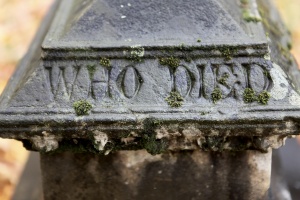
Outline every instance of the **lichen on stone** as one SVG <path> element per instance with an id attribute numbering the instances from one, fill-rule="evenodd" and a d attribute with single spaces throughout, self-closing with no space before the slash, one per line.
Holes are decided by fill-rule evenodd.
<path id="1" fill-rule="evenodd" d="M 160 58 L 159 61 L 161 65 L 170 66 L 168 67 L 174 68 L 178 67 L 180 64 L 180 59 L 173 57 L 167 57 L 165 58 Z"/>
<path id="2" fill-rule="evenodd" d="M 142 46 L 138 46 L 138 45 L 136 46 L 131 46 L 129 58 L 131 61 L 138 62 L 142 62 L 143 60 L 142 58 L 144 55 L 145 50 L 144 49 Z"/>
<path id="3" fill-rule="evenodd" d="M 237 53 L 237 49 L 233 47 L 223 47 L 218 50 L 220 51 L 222 55 L 225 59 L 227 61 L 231 60 L 233 55 Z"/>
<path id="4" fill-rule="evenodd" d="M 84 115 L 88 115 L 90 111 L 92 108 L 92 104 L 85 100 L 81 100 L 74 102 L 73 107 L 75 111 L 76 115 L 80 116 Z"/>
<path id="5" fill-rule="evenodd" d="M 168 103 L 170 107 L 177 108 L 182 106 L 184 100 L 182 96 L 178 93 L 180 92 L 174 91 L 172 92 L 171 92 L 169 96 L 165 99 L 167 103 Z"/>
<path id="6" fill-rule="evenodd" d="M 251 12 L 247 9 L 245 9 L 242 11 L 243 17 L 243 19 L 247 22 L 252 22 L 257 23 L 262 21 L 262 20 L 261 18 L 250 13 Z"/>
<path id="7" fill-rule="evenodd" d="M 246 88 L 244 91 L 243 95 L 243 99 L 245 103 L 249 103 L 253 102 L 257 100 L 257 97 L 254 90 L 251 88 Z"/>
<path id="8" fill-rule="evenodd" d="M 224 73 L 219 80 L 220 83 L 224 85 L 227 85 L 227 79 L 229 78 L 229 74 L 228 73 Z"/>
<path id="9" fill-rule="evenodd" d="M 262 91 L 258 96 L 258 102 L 265 105 L 267 104 L 271 96 L 270 93 L 269 93 L 266 91 Z"/>
<path id="10" fill-rule="evenodd" d="M 211 96 L 213 103 L 217 103 L 217 100 L 218 102 L 221 98 L 222 100 L 222 93 L 220 89 L 221 88 L 216 87 L 213 91 L 211 95 Z"/>
<path id="11" fill-rule="evenodd" d="M 271 96 L 269 92 L 265 91 L 263 91 L 258 95 L 257 96 L 254 90 L 250 88 L 246 88 L 244 91 L 243 96 L 244 102 L 247 103 L 251 103 L 255 101 L 257 101 L 262 104 L 266 105 L 268 102 Z"/>
<path id="12" fill-rule="evenodd" d="M 110 67 L 111 65 L 110 60 L 107 58 L 104 57 L 100 59 L 100 64 L 105 67 Z"/>
<path id="13" fill-rule="evenodd" d="M 203 40 L 200 39 L 198 39 L 197 42 L 199 43 Z"/>

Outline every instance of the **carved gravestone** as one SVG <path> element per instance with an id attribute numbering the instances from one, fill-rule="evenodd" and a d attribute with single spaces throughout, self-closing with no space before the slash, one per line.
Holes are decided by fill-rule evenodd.
<path id="1" fill-rule="evenodd" d="M 65 0 L 56 2 L 43 23 L 28 53 L 21 62 L 0 100 L 0 137 L 21 140 L 27 149 L 41 152 L 45 199 L 217 199 L 267 199 L 270 183 L 271 159 L 271 149 L 280 147 L 287 136 L 298 134 L 300 117 L 299 72 L 289 52 L 290 39 L 276 11 L 268 1 L 182 0 L 119 1 L 111 0 Z"/>

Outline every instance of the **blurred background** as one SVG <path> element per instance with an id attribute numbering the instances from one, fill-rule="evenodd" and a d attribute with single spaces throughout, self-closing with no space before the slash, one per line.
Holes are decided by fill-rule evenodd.
<path id="1" fill-rule="evenodd" d="M 0 95 L 3 90 L 9 78 L 12 74 L 18 62 L 26 52 L 27 49 L 38 27 L 41 20 L 51 4 L 54 0 L 0 0 L 0 81 Z M 28 152 L 23 148 L 21 143 L 16 141 L 10 140 L 0 139 L 0 200 L 9 200 L 13 193 L 16 185 L 22 172 L 23 168 L 28 157 Z M 291 32 L 293 37 L 293 47 L 292 52 L 300 65 L 300 0 L 273 0 L 277 6 L 287 26 Z M 300 147 L 300 138 L 298 138 L 298 143 Z"/>

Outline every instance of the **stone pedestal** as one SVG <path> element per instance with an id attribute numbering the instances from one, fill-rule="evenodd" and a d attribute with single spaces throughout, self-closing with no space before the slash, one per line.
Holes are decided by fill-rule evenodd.
<path id="1" fill-rule="evenodd" d="M 121 151 L 105 156 L 101 156 L 87 153 L 83 154 L 76 154 L 68 152 L 56 154 L 41 154 L 41 160 L 43 175 L 45 200 L 72 200 L 76 199 L 99 200 L 193 200 L 200 199 L 231 200 L 242 200 L 267 199 L 270 184 L 271 162 L 271 153 L 263 154 L 259 152 L 252 151 L 236 152 L 224 152 L 220 153 L 214 152 L 193 151 L 171 152 L 153 156 L 142 150 L 137 151 Z"/>
<path id="2" fill-rule="evenodd" d="M 270 179 L 271 149 L 282 146 L 286 137 L 300 133 L 300 73 L 289 51 L 290 37 L 270 1 L 171 0 L 128 1 L 124 4 L 111 0 L 58 0 L 43 23 L 31 47 L 0 98 L 0 137 L 21 140 L 27 149 L 41 152 L 45 194 L 45 200 L 62 199 L 139 199 L 262 199 L 266 198 Z"/>

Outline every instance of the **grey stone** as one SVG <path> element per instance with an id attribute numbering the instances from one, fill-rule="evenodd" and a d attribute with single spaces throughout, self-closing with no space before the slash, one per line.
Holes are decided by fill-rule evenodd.
<path id="1" fill-rule="evenodd" d="M 58 199 L 73 200 L 73 199 L 106 200 L 110 199 L 121 200 L 143 199 L 147 200 L 162 199 L 170 200 L 179 199 L 220 199 L 241 200 L 264 199 L 268 198 L 268 190 L 270 182 L 271 164 L 271 153 L 263 154 L 253 151 L 248 151 L 232 153 L 224 152 L 220 153 L 214 152 L 205 152 L 197 150 L 172 153 L 171 152 L 153 156 L 149 154 L 144 150 L 136 151 L 119 151 L 106 156 L 100 156 L 88 153 L 80 154 L 76 154 L 68 152 L 55 154 L 42 154 L 41 157 L 45 195 L 44 196 L 45 200 L 54 200 Z"/>
<path id="2" fill-rule="evenodd" d="M 299 133 L 298 122 L 299 117 L 300 99 L 297 89 L 299 85 L 299 72 L 287 48 L 288 38 L 286 32 L 275 31 L 273 26 L 279 15 L 267 13 L 275 12 L 267 2 L 256 4 L 254 0 L 248 3 L 246 12 L 254 19 L 261 18 L 262 22 L 250 22 L 243 18 L 244 5 L 237 1 L 230 2 L 220 1 L 163 1 L 131 2 L 121 3 L 117 1 L 71 1 L 66 0 L 56 3 L 55 7 L 46 20 L 31 48 L 11 80 L 0 101 L 0 137 L 23 140 L 27 148 L 40 151 L 72 149 L 103 153 L 118 149 L 144 149 L 144 136 L 171 151 L 200 149 L 216 151 L 254 149 L 265 152 L 271 147 L 275 148 L 281 146 L 286 136 Z M 100 148 L 94 148 L 95 138 L 97 131 L 107 135 L 107 145 Z M 254 93 L 253 99 L 245 98 L 245 91 L 249 88 Z M 79 101 L 86 103 L 75 108 L 74 103 Z M 269 32 L 269 38 L 264 34 Z"/>
<path id="3" fill-rule="evenodd" d="M 21 140 L 27 149 L 41 152 L 45 199 L 196 199 L 200 193 L 204 199 L 266 199 L 270 183 L 271 149 L 282 146 L 286 137 L 299 134 L 300 106 L 300 74 L 296 64 L 289 51 L 290 38 L 276 10 L 269 1 L 181 0 L 118 1 L 114 0 L 64 0 L 56 2 L 43 23 L 28 53 L 21 62 L 0 99 L 0 137 Z M 125 167 L 131 163 L 139 166 Z M 157 184 L 158 192 L 153 191 Z"/>

